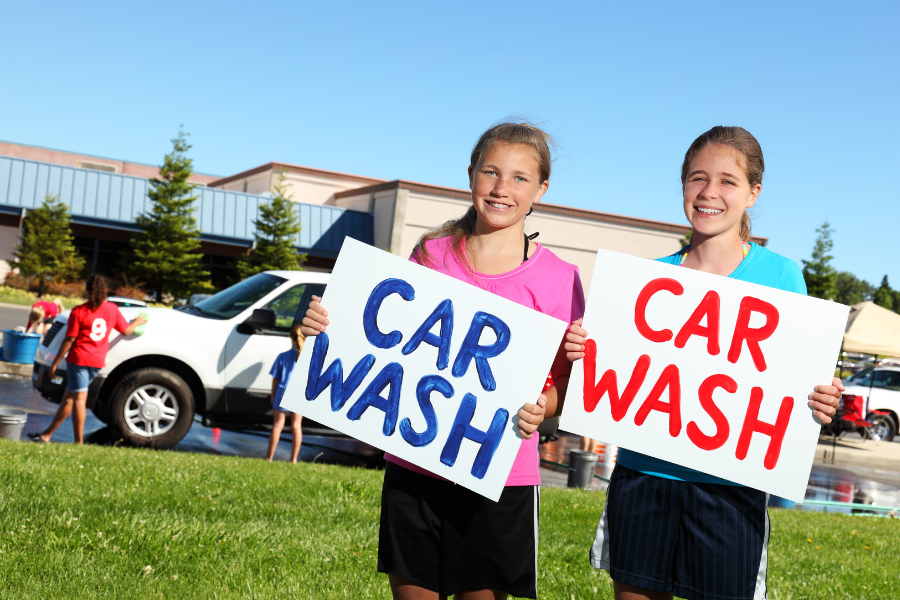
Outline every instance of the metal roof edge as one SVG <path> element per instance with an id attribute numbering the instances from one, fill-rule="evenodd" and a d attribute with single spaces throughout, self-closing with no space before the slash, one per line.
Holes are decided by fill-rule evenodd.
<path id="1" fill-rule="evenodd" d="M 380 183 L 387 180 L 382 179 L 356 175 L 334 171 L 272 161 L 259 166 L 243 171 L 233 175 L 227 176 L 211 182 L 206 186 L 211 187 L 215 187 L 271 170 L 283 169 L 292 172 L 303 174 L 327 177 L 344 181 L 352 181 L 367 184 Z"/>

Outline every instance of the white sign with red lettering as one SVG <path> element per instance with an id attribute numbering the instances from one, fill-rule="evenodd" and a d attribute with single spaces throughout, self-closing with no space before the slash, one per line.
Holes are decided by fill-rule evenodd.
<path id="1" fill-rule="evenodd" d="M 796 501 L 803 501 L 821 426 L 808 406 L 808 396 L 815 386 L 831 383 L 849 308 L 836 303 L 610 251 L 599 250 L 583 324 L 589 335 L 584 359 L 575 363 L 559 428 Z"/>

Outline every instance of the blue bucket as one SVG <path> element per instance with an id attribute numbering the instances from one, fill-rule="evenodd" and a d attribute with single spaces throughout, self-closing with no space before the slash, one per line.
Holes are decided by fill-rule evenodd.
<path id="1" fill-rule="evenodd" d="M 34 360 L 41 338 L 39 334 L 25 334 L 9 329 L 3 331 L 2 360 L 8 362 L 26 364 L 32 364 Z"/>

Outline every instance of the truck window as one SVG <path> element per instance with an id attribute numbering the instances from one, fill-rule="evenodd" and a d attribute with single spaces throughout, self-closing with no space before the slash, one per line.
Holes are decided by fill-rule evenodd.
<path id="1" fill-rule="evenodd" d="M 321 284 L 301 284 L 291 288 L 265 305 L 266 309 L 274 310 L 276 317 L 276 328 L 265 333 L 288 335 L 292 324 L 300 322 L 313 295 L 321 296 L 324 292 L 325 286 Z"/>
<path id="2" fill-rule="evenodd" d="M 874 368 L 867 368 L 852 376 L 849 380 L 853 385 L 866 386 L 872 385 L 871 378 Z"/>
<path id="3" fill-rule="evenodd" d="M 896 391 L 900 391 L 900 372 L 894 371 L 883 371 L 879 370 L 874 372 L 874 379 L 871 387 L 888 389 Z"/>
<path id="4" fill-rule="evenodd" d="M 306 284 L 304 292 L 296 308 L 293 323 L 300 324 L 305 314 L 307 309 L 313 295 L 321 297 L 325 294 L 326 284 Z"/>
<path id="5" fill-rule="evenodd" d="M 284 283 L 285 279 L 270 274 L 259 273 L 200 302 L 196 306 L 191 308 L 201 316 L 210 318 L 225 319 L 230 319 L 246 309 Z"/>

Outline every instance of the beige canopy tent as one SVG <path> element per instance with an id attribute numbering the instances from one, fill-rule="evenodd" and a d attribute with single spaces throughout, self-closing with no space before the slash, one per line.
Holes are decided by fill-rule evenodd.
<path id="1" fill-rule="evenodd" d="M 865 353 L 890 356 L 900 356 L 900 315 L 870 302 L 864 302 L 852 305 L 843 341 L 843 351 Z"/>

